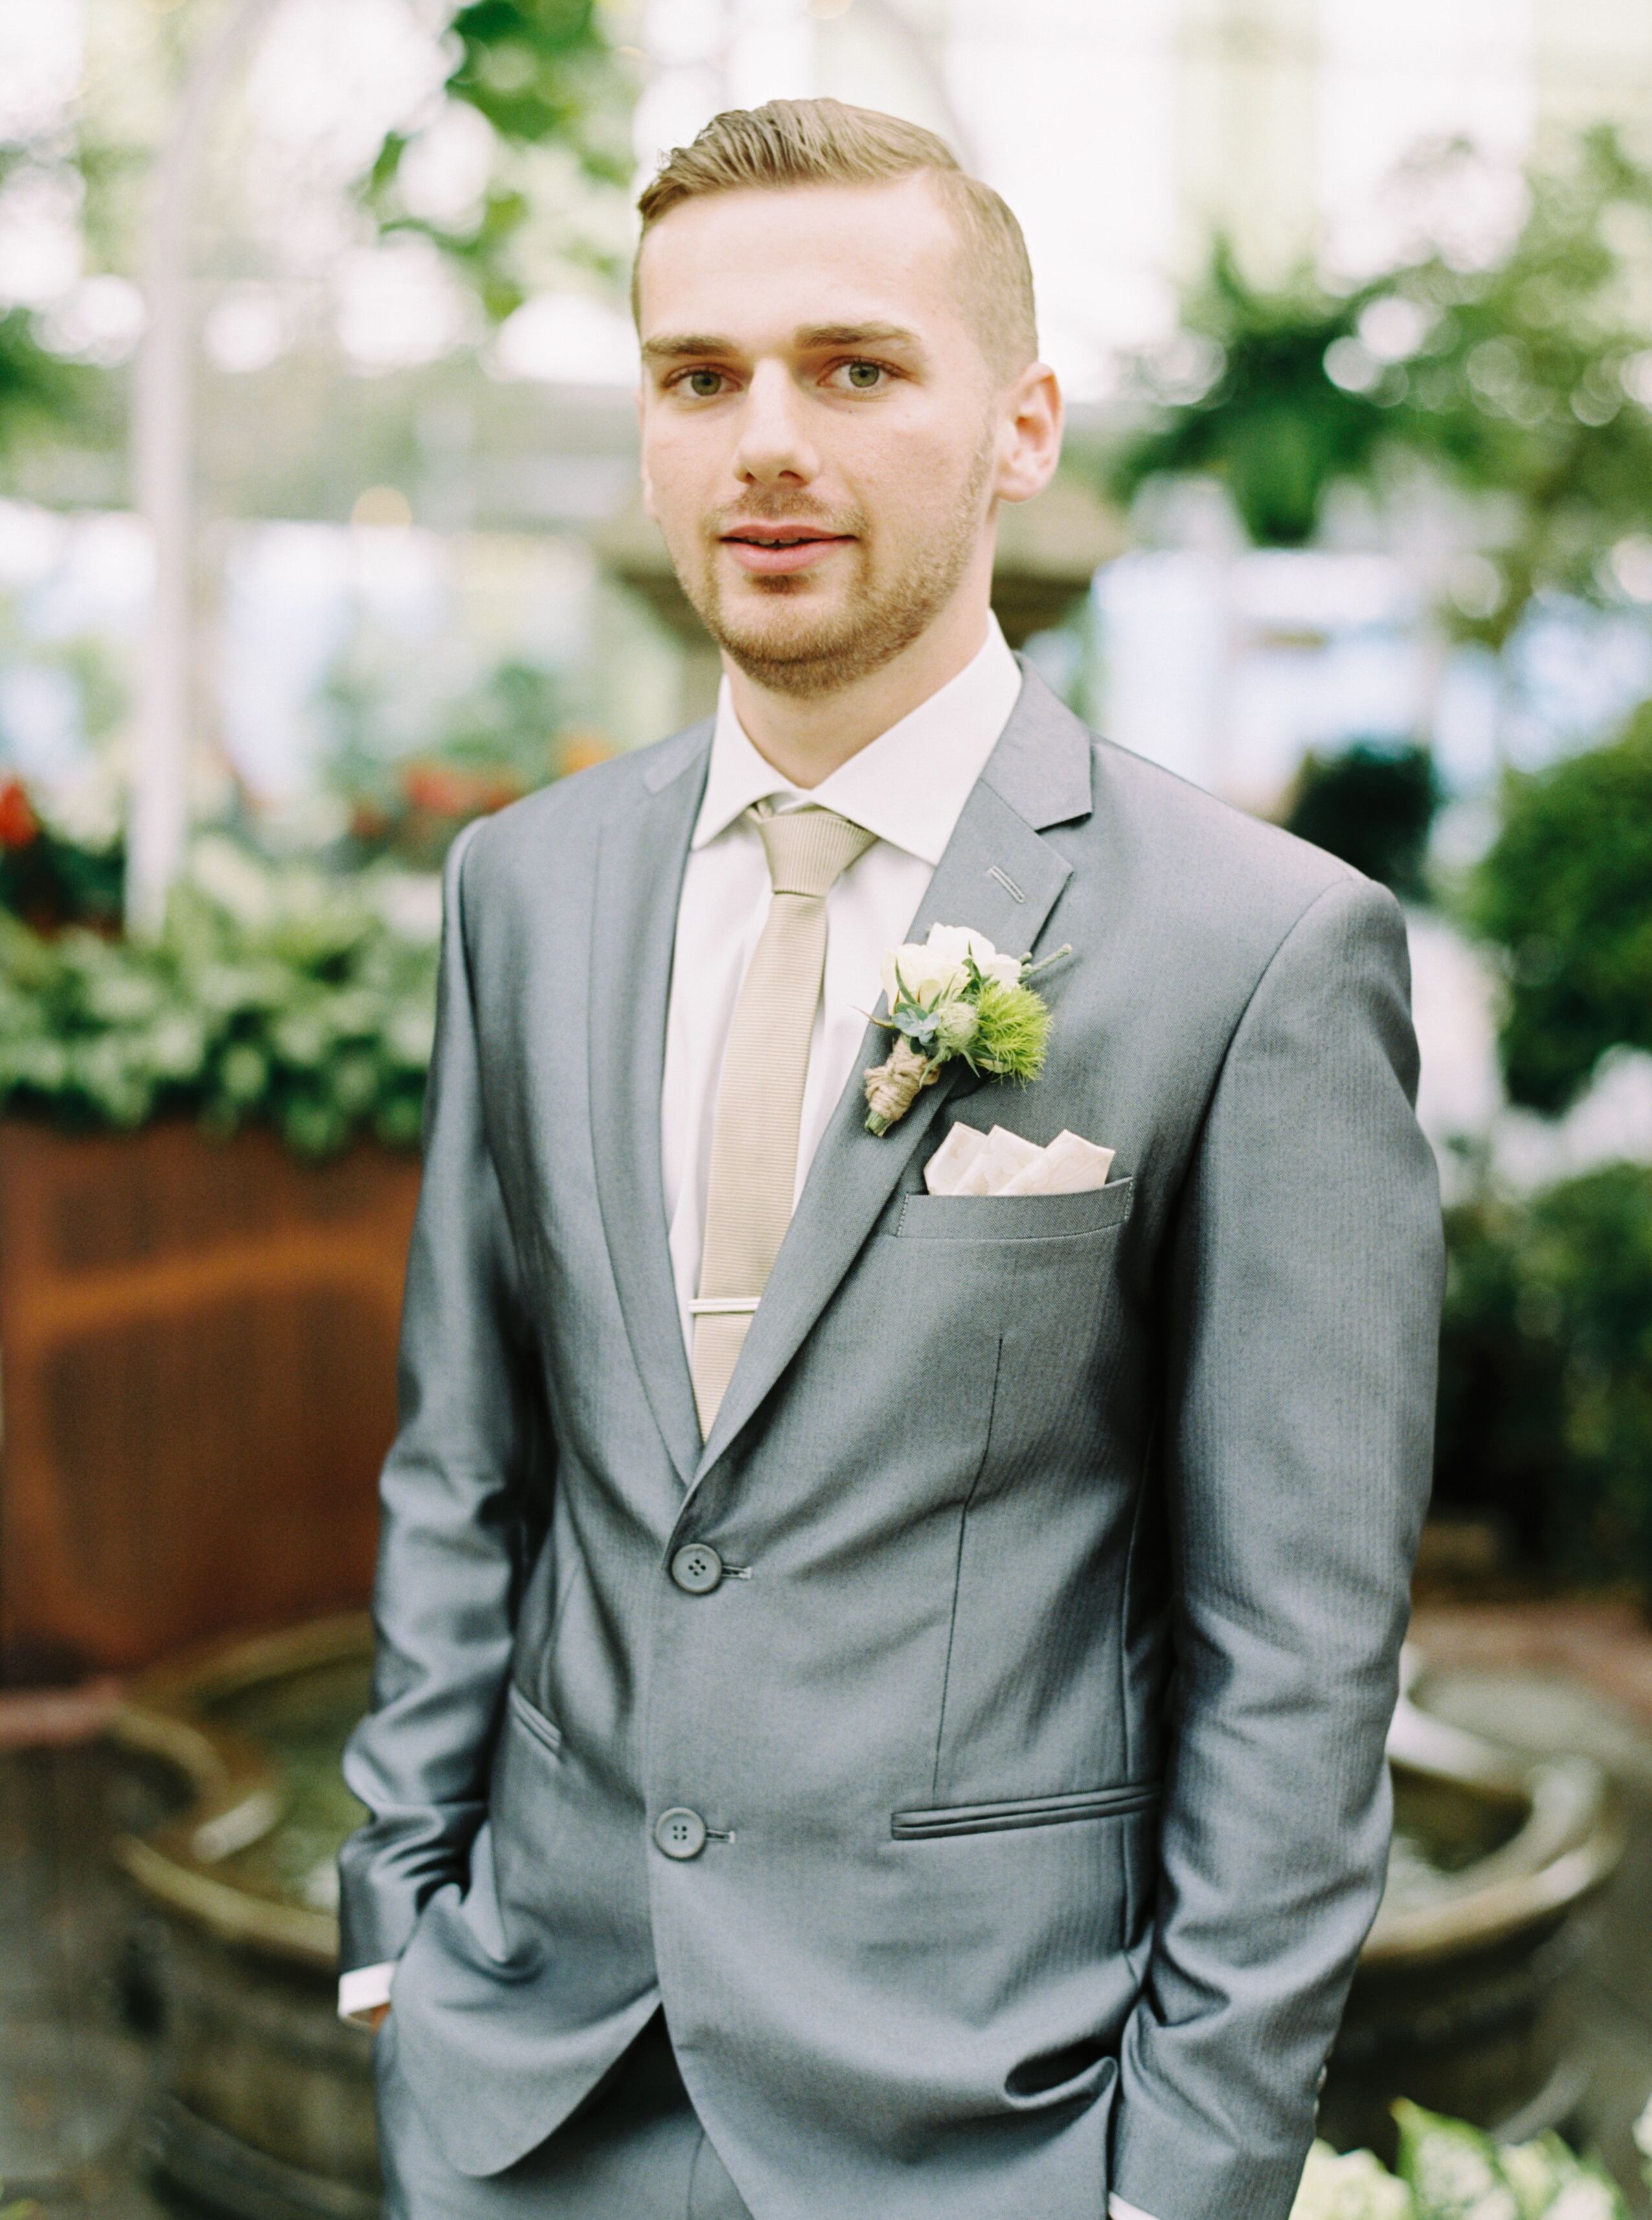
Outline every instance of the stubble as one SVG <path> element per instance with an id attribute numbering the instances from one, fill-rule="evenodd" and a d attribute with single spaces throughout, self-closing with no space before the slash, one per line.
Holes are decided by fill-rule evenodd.
<path id="1" fill-rule="evenodd" d="M 982 499 L 994 459 L 996 440 L 989 427 L 952 506 L 936 528 L 884 579 L 870 575 L 867 521 L 860 512 L 832 513 L 807 498 L 749 499 L 710 521 L 692 578 L 684 564 L 676 564 L 684 590 L 713 638 L 753 683 L 799 698 L 819 696 L 853 684 L 890 663 L 924 633 L 957 592 L 977 552 L 982 526 Z M 752 579 L 745 607 L 729 605 L 718 566 L 720 537 L 735 526 L 782 521 L 814 523 L 852 539 L 858 570 L 843 598 L 834 607 L 811 607 L 813 583 L 805 573 Z"/>

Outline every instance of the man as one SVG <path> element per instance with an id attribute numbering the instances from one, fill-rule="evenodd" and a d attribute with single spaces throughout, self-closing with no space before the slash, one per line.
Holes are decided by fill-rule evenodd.
<path id="1" fill-rule="evenodd" d="M 628 2220 L 1284 2220 L 1310 2136 L 1318 2078 L 1381 1882 L 1389 1824 L 1383 1745 L 1428 1466 L 1441 1247 L 1435 1173 L 1415 1122 L 1404 927 L 1391 898 L 1336 862 L 1092 737 L 1005 648 L 988 606 L 995 512 L 1050 479 L 1061 404 L 1036 347 L 1025 250 L 1010 213 L 924 131 L 820 101 L 721 116 L 648 188 L 636 279 L 648 499 L 726 672 L 714 720 L 539 795 L 463 835 L 448 864 L 441 1009 L 403 1335 L 402 1430 L 384 1470 L 377 1703 L 346 1762 L 371 1818 L 344 1855 L 344 2009 L 376 2011 L 389 2207 L 395 2215 Z M 862 1074 L 884 1058 L 882 958 L 937 923 L 1037 958 L 1051 1029 L 1043 1076 L 1021 1091 L 955 1058 L 883 1134 L 868 1131 Z M 1113 1172 L 1065 1193 L 936 1193 L 937 1169 L 996 1126 L 1016 1164 L 1069 1132 Z"/>

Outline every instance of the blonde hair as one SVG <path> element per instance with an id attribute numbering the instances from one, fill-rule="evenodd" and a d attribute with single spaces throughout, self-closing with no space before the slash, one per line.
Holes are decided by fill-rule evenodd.
<path id="1" fill-rule="evenodd" d="M 643 240 L 662 218 L 686 201 L 726 191 L 832 184 L 870 184 L 926 173 L 959 234 L 960 262 L 969 314 L 988 362 L 999 374 L 1010 377 L 1037 358 L 1038 347 L 1032 278 L 1024 237 L 1014 215 L 996 191 L 965 173 L 944 140 L 926 128 L 885 113 L 822 99 L 772 101 L 757 109 L 726 110 L 708 122 L 689 147 L 672 149 L 639 198 Z M 633 305 L 637 308 L 637 280 L 633 268 Z"/>

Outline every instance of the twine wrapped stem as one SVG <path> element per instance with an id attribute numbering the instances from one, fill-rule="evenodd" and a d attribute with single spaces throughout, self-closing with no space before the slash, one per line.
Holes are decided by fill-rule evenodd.
<path id="1" fill-rule="evenodd" d="M 882 1135 L 908 1111 L 921 1088 L 936 1082 L 943 1067 L 941 1062 L 924 1055 L 903 1038 L 897 1040 L 888 1059 L 882 1064 L 865 1072 L 865 1094 L 869 1110 L 866 1127 L 876 1135 Z"/>

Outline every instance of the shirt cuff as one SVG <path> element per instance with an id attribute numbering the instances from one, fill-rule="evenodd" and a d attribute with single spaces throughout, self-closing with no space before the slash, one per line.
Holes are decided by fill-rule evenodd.
<path id="1" fill-rule="evenodd" d="M 1152 2216 L 1114 2193 L 1109 2195 L 1109 2220 L 1152 2220 Z"/>
<path id="2" fill-rule="evenodd" d="M 368 2015 L 390 2001 L 396 1961 L 390 1961 L 358 1968 L 340 1976 L 337 2012 L 340 2019 L 364 2024 Z M 1125 2220 L 1134 2220 L 1134 2216 L 1126 2214 Z"/>

